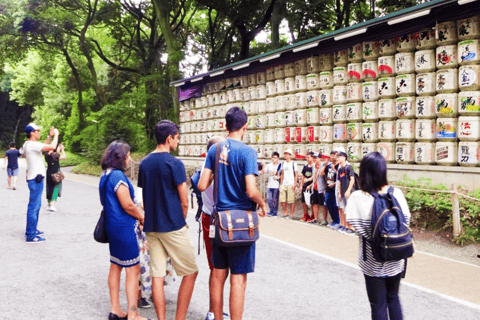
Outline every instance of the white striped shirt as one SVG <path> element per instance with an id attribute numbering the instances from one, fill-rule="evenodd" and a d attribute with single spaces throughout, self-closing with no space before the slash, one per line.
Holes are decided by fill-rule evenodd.
<path id="1" fill-rule="evenodd" d="M 359 256 L 358 258 L 359 266 L 365 275 L 372 277 L 389 277 L 394 276 L 400 273 L 404 270 L 404 260 L 396 261 L 379 262 L 374 259 L 370 242 L 366 240 L 366 260 L 363 259 L 363 243 L 366 239 L 371 241 L 372 229 L 371 221 L 374 199 L 372 195 L 359 190 L 352 193 L 349 199 L 345 210 L 347 221 L 353 226 L 360 237 L 359 246 Z M 406 220 L 406 222 L 409 226 L 411 215 L 405 197 L 400 189 L 394 188 L 394 196 L 399 203 Z"/>

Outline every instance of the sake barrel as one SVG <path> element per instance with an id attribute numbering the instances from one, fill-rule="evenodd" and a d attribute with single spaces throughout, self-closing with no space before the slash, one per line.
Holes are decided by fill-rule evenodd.
<path id="1" fill-rule="evenodd" d="M 334 84 L 333 79 L 333 71 L 324 71 L 320 73 L 320 88 L 325 89 L 329 88 L 333 88 Z"/>
<path id="2" fill-rule="evenodd" d="M 330 107 L 333 106 L 333 90 L 331 89 L 324 89 L 319 92 L 319 106 L 322 108 Z"/>
<path id="3" fill-rule="evenodd" d="M 479 164 L 480 143 L 479 142 L 461 141 L 458 146 L 458 161 L 461 167 L 462 166 L 478 166 Z"/>
<path id="4" fill-rule="evenodd" d="M 395 55 L 395 65 L 396 75 L 413 73 L 415 70 L 415 62 L 414 53 L 412 52 L 400 52 Z"/>
<path id="5" fill-rule="evenodd" d="M 415 143 L 415 150 L 414 155 L 416 164 L 425 165 L 430 165 L 435 163 L 434 155 L 435 149 L 435 143 L 427 142 L 419 142 Z"/>
<path id="6" fill-rule="evenodd" d="M 250 97 L 249 94 L 248 89 L 241 89 L 240 94 L 242 102 L 243 101 L 250 101 Z M 220 104 L 220 99 L 219 99 L 215 101 L 218 101 L 218 104 Z"/>
<path id="7" fill-rule="evenodd" d="M 378 84 L 375 80 L 371 82 L 364 82 L 362 85 L 363 100 L 366 101 L 375 101 L 379 99 L 378 90 Z"/>
<path id="8" fill-rule="evenodd" d="M 315 107 L 307 109 L 307 125 L 318 125 L 319 123 L 319 109 L 318 107 Z"/>
<path id="9" fill-rule="evenodd" d="M 334 64 L 334 55 L 332 54 L 320 54 L 318 57 L 319 72 L 328 71 L 329 71 L 333 70 Z"/>
<path id="10" fill-rule="evenodd" d="M 241 92 L 242 92 L 242 90 L 238 88 L 234 89 L 233 88 L 234 101 L 238 102 L 243 100 Z"/>
<path id="11" fill-rule="evenodd" d="M 308 59 L 304 58 L 296 61 L 295 60 L 294 66 L 295 64 L 295 69 L 296 75 L 305 75 L 308 73 L 307 70 L 307 60 Z"/>
<path id="12" fill-rule="evenodd" d="M 307 130 L 307 128 L 305 127 L 295 127 L 295 142 L 298 143 L 308 143 Z"/>
<path id="13" fill-rule="evenodd" d="M 323 143 L 332 143 L 333 141 L 333 126 L 320 126 L 320 141 Z"/>
<path id="14" fill-rule="evenodd" d="M 368 154 L 372 152 L 377 151 L 377 144 L 375 143 L 370 143 L 372 142 L 364 143 L 366 142 L 362 143 L 362 159 Z"/>
<path id="15" fill-rule="evenodd" d="M 262 129 L 266 128 L 266 118 L 265 114 L 260 114 L 255 116 L 255 127 L 258 129 Z"/>
<path id="16" fill-rule="evenodd" d="M 204 108 L 208 106 L 208 100 L 207 96 L 202 96 L 201 99 L 201 104 L 202 108 Z"/>
<path id="17" fill-rule="evenodd" d="M 214 98 L 213 94 L 209 94 L 208 96 L 207 94 L 208 106 L 212 106 L 216 103 L 214 103 Z M 234 99 L 233 89 L 232 91 L 232 101 L 234 100 L 233 97 Z"/>
<path id="18" fill-rule="evenodd" d="M 352 83 L 348 83 L 347 88 L 347 101 L 350 102 L 359 102 L 363 101 L 362 88 L 362 83 L 354 82 Z"/>
<path id="19" fill-rule="evenodd" d="M 415 118 L 415 99 L 416 101 L 415 97 L 400 97 L 396 99 L 396 103 L 397 117 L 400 119 Z"/>
<path id="20" fill-rule="evenodd" d="M 265 100 L 266 112 L 275 112 L 276 108 L 275 102 L 275 98 L 268 98 Z"/>
<path id="21" fill-rule="evenodd" d="M 382 99 L 378 101 L 378 116 L 380 120 L 390 120 L 395 119 L 397 118 L 396 107 L 396 100 L 394 99 Z"/>
<path id="22" fill-rule="evenodd" d="M 307 96 L 306 92 L 300 92 L 296 94 L 295 93 L 296 109 L 300 109 L 308 107 L 307 106 Z"/>
<path id="23" fill-rule="evenodd" d="M 458 69 L 444 69 L 436 72 L 436 89 L 437 93 L 452 93 L 457 92 L 458 88 Z"/>
<path id="24" fill-rule="evenodd" d="M 269 144 L 267 144 L 263 146 L 263 154 L 264 158 L 269 159 L 272 157 L 273 151 L 273 145 Z"/>
<path id="25" fill-rule="evenodd" d="M 282 111 L 286 110 L 286 96 L 280 95 L 273 98 L 274 110 L 277 111 Z"/>
<path id="26" fill-rule="evenodd" d="M 480 90 L 480 82 L 479 84 L 480 76 L 480 65 L 468 65 L 466 66 L 461 66 L 459 69 L 459 89 L 462 91 L 471 91 Z"/>
<path id="27" fill-rule="evenodd" d="M 340 85 L 348 83 L 347 72 L 347 67 L 345 67 L 341 66 L 343 67 L 335 67 L 333 71 L 333 80 L 335 85 Z"/>
<path id="28" fill-rule="evenodd" d="M 349 63 L 347 67 L 347 80 L 350 82 L 361 82 L 362 80 L 362 63 L 358 62 L 360 63 Z"/>
<path id="29" fill-rule="evenodd" d="M 457 45 L 444 45 L 446 46 L 441 46 L 436 48 L 436 66 L 438 69 L 442 69 L 455 68 L 458 66 L 458 62 Z"/>
<path id="30" fill-rule="evenodd" d="M 266 112 L 266 100 L 259 100 L 255 102 L 257 110 L 257 114 L 265 114 Z"/>
<path id="31" fill-rule="evenodd" d="M 333 112 L 333 108 L 322 108 L 320 109 L 319 110 L 319 124 L 322 125 L 332 125 L 333 121 L 332 116 Z"/>
<path id="32" fill-rule="evenodd" d="M 384 40 L 379 42 L 379 52 L 380 56 L 386 56 L 395 55 L 396 51 L 396 39 L 394 38 L 392 39 Z"/>
<path id="33" fill-rule="evenodd" d="M 458 98 L 459 114 L 462 115 L 480 115 L 480 92 L 478 91 L 463 91 L 458 94 L 459 100 Z"/>
<path id="34" fill-rule="evenodd" d="M 319 106 L 319 91 L 317 90 L 311 90 L 313 91 L 308 91 L 306 95 L 307 103 L 307 107 L 312 107 Z"/>
<path id="35" fill-rule="evenodd" d="M 458 94 L 456 93 L 451 93 L 449 94 L 437 94 L 436 97 L 436 113 L 437 117 L 442 117 L 447 118 L 456 117 L 458 114 Z"/>
<path id="36" fill-rule="evenodd" d="M 223 91 L 227 89 L 226 84 L 226 80 L 224 79 L 220 80 L 219 80 L 216 85 L 216 90 L 219 91 Z"/>
<path id="37" fill-rule="evenodd" d="M 374 60 L 376 61 L 364 61 L 362 64 L 362 78 L 364 81 L 368 81 L 377 80 L 378 78 L 378 60 Z"/>
<path id="38" fill-rule="evenodd" d="M 265 130 L 256 130 L 255 132 L 256 144 L 264 144 L 265 142 Z"/>
<path id="39" fill-rule="evenodd" d="M 344 123 L 335 123 L 333 127 L 333 141 L 337 142 L 341 142 L 346 141 L 346 124 Z"/>
<path id="40" fill-rule="evenodd" d="M 363 49 L 363 59 L 367 61 L 373 60 L 377 60 L 380 54 L 380 46 L 378 41 L 365 41 L 362 43 Z"/>
<path id="41" fill-rule="evenodd" d="M 265 115 L 266 127 L 269 128 L 274 128 L 276 125 L 276 121 L 275 114 L 273 113 L 268 113 Z"/>
<path id="42" fill-rule="evenodd" d="M 295 127 L 287 127 L 284 129 L 285 137 L 285 143 L 295 143 Z"/>
<path id="43" fill-rule="evenodd" d="M 415 95 L 416 91 L 415 80 L 415 74 L 404 74 L 400 75 L 396 75 L 396 88 L 397 96 L 411 96 Z"/>
<path id="44" fill-rule="evenodd" d="M 294 124 L 294 111 L 288 111 L 286 112 L 285 113 L 285 125 L 288 126 L 293 126 Z"/>
<path id="45" fill-rule="evenodd" d="M 458 137 L 460 141 L 480 141 L 480 120 L 478 116 L 459 116 L 458 119 Z"/>
<path id="46" fill-rule="evenodd" d="M 413 34 L 410 34 L 397 38 L 397 51 L 400 52 L 410 52 L 414 51 L 416 46 L 416 42 Z"/>
<path id="47" fill-rule="evenodd" d="M 266 91 L 266 85 L 265 85 L 261 84 L 263 85 L 258 85 L 256 88 L 256 99 L 259 100 L 263 100 L 267 98 Z"/>
<path id="48" fill-rule="evenodd" d="M 285 80 L 283 79 L 278 79 L 280 80 L 275 80 L 275 93 L 276 95 L 285 94 Z"/>
<path id="49" fill-rule="evenodd" d="M 317 148 L 318 148 L 318 152 L 325 155 L 329 155 L 333 149 L 333 144 L 329 143 L 321 143 L 323 144 L 319 144 Z"/>
<path id="50" fill-rule="evenodd" d="M 307 144 L 305 145 L 306 153 L 307 154 L 309 154 L 313 152 L 316 152 L 317 146 L 317 144 Z"/>
<path id="51" fill-rule="evenodd" d="M 437 117 L 436 112 L 436 107 L 435 103 L 436 101 L 435 96 L 418 96 L 420 97 L 416 97 L 416 118 L 435 118 Z"/>
<path id="52" fill-rule="evenodd" d="M 290 93 L 294 93 L 297 91 L 295 85 L 295 78 L 293 77 L 289 77 L 285 78 L 285 93 L 289 94 Z"/>
<path id="53" fill-rule="evenodd" d="M 456 141 L 458 136 L 458 127 L 457 129 L 458 122 L 457 118 L 438 118 L 436 122 L 436 136 L 439 141 Z"/>
<path id="54" fill-rule="evenodd" d="M 435 161 L 437 165 L 452 166 L 458 165 L 458 142 L 437 142 L 435 150 Z"/>
<path id="55" fill-rule="evenodd" d="M 247 129 L 252 130 L 250 129 L 255 129 L 256 127 L 256 120 L 255 118 L 256 116 L 249 115 L 247 119 Z"/>
<path id="56" fill-rule="evenodd" d="M 233 88 L 241 88 L 241 76 L 238 76 L 233 78 L 233 84 L 232 82 Z"/>
<path id="57" fill-rule="evenodd" d="M 312 143 L 321 141 L 320 140 L 320 126 L 311 126 L 307 127 L 307 136 L 308 142 Z"/>
<path id="58" fill-rule="evenodd" d="M 347 147 L 346 151 L 348 158 L 349 161 L 353 162 L 357 162 L 361 161 L 363 157 L 362 150 L 362 143 L 360 142 L 349 142 L 348 144 L 347 142 Z"/>
<path id="59" fill-rule="evenodd" d="M 219 118 L 221 119 L 217 119 L 217 131 L 224 131 L 226 128 L 225 123 L 225 119 L 223 118 Z"/>
<path id="60" fill-rule="evenodd" d="M 478 64 L 480 61 L 480 40 L 468 40 L 462 41 L 458 43 L 458 55 L 459 65 L 463 65 Z"/>
<path id="61" fill-rule="evenodd" d="M 333 90 L 333 103 L 336 104 L 342 104 L 347 103 L 347 86 L 335 86 Z"/>
<path id="62" fill-rule="evenodd" d="M 394 77 L 391 77 L 387 78 L 380 78 L 378 81 L 378 90 L 379 98 L 381 99 L 388 98 L 392 98 L 396 97 L 396 84 L 395 79 Z"/>
<path id="63" fill-rule="evenodd" d="M 265 71 L 261 71 L 261 72 L 256 73 L 256 84 L 259 85 L 265 85 L 267 80 L 266 77 L 266 73 Z"/>
<path id="64" fill-rule="evenodd" d="M 249 87 L 254 86 L 256 86 L 257 85 L 256 78 L 257 77 L 255 73 L 253 74 L 249 74 L 247 77 L 248 85 Z"/>
<path id="65" fill-rule="evenodd" d="M 461 41 L 471 39 L 480 38 L 480 15 L 479 17 L 478 14 L 469 18 L 461 19 L 462 20 L 457 20 L 457 36 L 459 41 Z"/>
<path id="66" fill-rule="evenodd" d="M 457 36 L 456 21 L 447 21 L 445 22 L 437 23 L 435 28 L 436 34 L 436 40 L 437 46 L 447 45 L 452 44 L 456 44 L 458 39 Z"/>
<path id="67" fill-rule="evenodd" d="M 425 73 L 417 74 L 416 77 L 416 91 L 417 95 L 421 96 L 426 95 L 434 95 L 436 92 L 436 74 L 435 72 L 431 72 L 429 73 Z"/>
<path id="68" fill-rule="evenodd" d="M 236 100 L 235 101 L 235 96 L 233 90 L 234 89 L 229 89 L 229 91 L 228 89 L 226 93 L 227 95 L 227 100 L 230 102 L 235 102 Z M 207 97 L 208 99 L 208 96 Z"/>
<path id="69" fill-rule="evenodd" d="M 394 163 L 395 161 L 395 143 L 389 142 L 379 142 L 377 145 L 377 151 L 384 157 L 386 162 L 389 163 Z"/>
<path id="70" fill-rule="evenodd" d="M 310 74 L 314 73 L 318 73 L 321 71 L 319 63 L 319 57 L 317 56 L 311 56 L 307 58 L 307 72 Z"/>
<path id="71" fill-rule="evenodd" d="M 295 144 L 295 146 L 293 148 L 294 156 L 293 154 L 294 159 L 300 160 L 304 160 L 306 157 L 306 149 L 304 144 Z"/>
<path id="72" fill-rule="evenodd" d="M 363 59 L 363 48 L 362 43 L 358 43 L 348 48 L 348 62 L 361 62 Z"/>
<path id="73" fill-rule="evenodd" d="M 276 80 L 280 80 L 285 78 L 284 65 L 282 64 L 278 64 L 274 66 L 274 75 Z"/>
<path id="74" fill-rule="evenodd" d="M 316 90 L 320 89 L 320 75 L 317 73 L 311 73 L 306 76 L 307 80 L 307 90 Z"/>
<path id="75" fill-rule="evenodd" d="M 436 140 L 436 120 L 434 119 L 417 119 L 416 123 L 415 124 L 415 136 L 418 141 L 425 142 L 435 142 Z"/>
<path id="76" fill-rule="evenodd" d="M 396 122 L 396 138 L 398 141 L 402 141 L 406 142 L 415 141 L 415 119 L 398 119 Z"/>
<path id="77" fill-rule="evenodd" d="M 295 67 L 295 63 L 293 62 L 289 63 L 284 64 L 284 67 L 285 77 L 292 77 L 294 78 L 296 74 Z"/>
<path id="78" fill-rule="evenodd" d="M 362 138 L 364 142 L 375 142 L 379 141 L 378 134 L 378 123 L 363 123 L 362 126 L 362 134 L 363 138 Z"/>
<path id="79" fill-rule="evenodd" d="M 347 123 L 346 126 L 346 130 L 347 140 L 350 141 L 362 141 L 362 131 L 363 127 L 362 123 Z"/>
<path id="80" fill-rule="evenodd" d="M 389 120 L 387 121 L 379 121 L 379 128 L 378 132 L 379 140 L 385 142 L 392 142 L 396 141 L 396 134 L 395 129 L 396 131 L 395 121 Z"/>
<path id="81" fill-rule="evenodd" d="M 346 152 L 347 147 L 347 143 L 343 142 L 334 142 L 332 145 L 333 150 L 341 151 L 345 151 Z"/>
<path id="82" fill-rule="evenodd" d="M 284 142 L 285 142 L 285 129 L 283 126 L 282 128 L 278 128 L 274 129 L 274 140 L 275 144 L 280 144 Z"/>
<path id="83" fill-rule="evenodd" d="M 307 82 L 306 75 L 296 75 L 295 78 L 295 87 L 296 91 L 307 91 Z"/>
<path id="84" fill-rule="evenodd" d="M 348 103 L 346 106 L 346 120 L 349 122 L 362 122 L 362 103 Z"/>
<path id="85" fill-rule="evenodd" d="M 294 111 L 294 124 L 297 126 L 306 126 L 307 124 L 307 119 L 306 113 L 307 115 L 306 109 L 298 109 Z"/>
<path id="86" fill-rule="evenodd" d="M 346 116 L 346 105 L 334 105 L 332 109 L 332 119 L 334 123 L 340 123 L 345 122 L 347 121 Z"/>
<path id="87" fill-rule="evenodd" d="M 257 100 L 257 94 L 256 87 L 254 86 L 250 86 L 249 88 L 248 86 L 248 91 L 249 101 L 256 100 Z"/>
<path id="88" fill-rule="evenodd" d="M 423 50 L 415 52 L 415 71 L 418 73 L 429 72 L 433 72 L 436 68 L 435 52 L 434 48 L 429 50 Z"/>
<path id="89" fill-rule="evenodd" d="M 397 142 L 395 145 L 395 161 L 398 163 L 403 164 L 407 164 L 414 163 L 415 161 L 414 154 L 415 148 L 415 144 L 410 142 Z"/>
<path id="90" fill-rule="evenodd" d="M 185 153 L 185 146 L 179 145 L 178 148 L 178 154 L 179 156 L 183 156 L 187 155 Z"/>
<path id="91" fill-rule="evenodd" d="M 285 110 L 294 110 L 296 107 L 296 95 L 294 94 L 284 95 L 285 105 Z"/>
<path id="92" fill-rule="evenodd" d="M 343 49 L 343 50 L 336 51 L 334 54 L 334 66 L 346 66 L 348 63 L 347 52 L 348 51 Z"/>
<path id="93" fill-rule="evenodd" d="M 275 88 L 275 82 L 271 81 L 270 81 L 266 83 L 266 94 L 268 97 L 272 97 L 276 95 Z"/>
<path id="94" fill-rule="evenodd" d="M 435 30 L 432 28 L 426 28 L 416 33 L 415 32 L 416 45 L 416 49 L 419 50 L 431 49 L 436 47 Z"/>
<path id="95" fill-rule="evenodd" d="M 378 72 L 379 76 L 384 77 L 396 76 L 395 61 L 395 56 L 391 55 L 393 56 L 382 56 L 378 58 Z"/>
<path id="96" fill-rule="evenodd" d="M 363 121 L 366 122 L 377 122 L 379 118 L 378 117 L 378 102 L 376 101 L 374 102 L 364 102 L 362 105 L 362 113 Z"/>
<path id="97" fill-rule="evenodd" d="M 275 80 L 275 76 L 274 67 L 267 67 L 266 70 L 266 78 L 267 82 L 269 81 L 273 81 Z"/>

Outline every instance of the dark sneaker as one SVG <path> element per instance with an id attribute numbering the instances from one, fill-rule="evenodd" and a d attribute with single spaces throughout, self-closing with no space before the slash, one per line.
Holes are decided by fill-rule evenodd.
<path id="1" fill-rule="evenodd" d="M 324 220 L 325 221 L 323 221 L 319 224 L 322 226 L 327 226 L 328 224 L 328 222 Z"/>
<path id="2" fill-rule="evenodd" d="M 152 304 L 145 298 L 141 297 L 143 298 L 138 299 L 138 300 L 137 304 L 138 308 L 143 308 L 145 309 L 152 308 Z"/>
<path id="3" fill-rule="evenodd" d="M 26 242 L 29 243 L 40 243 L 45 242 L 45 239 L 39 236 L 35 236 L 35 237 L 31 239 L 27 239 Z"/>
<path id="4" fill-rule="evenodd" d="M 16 190 L 16 187 L 13 187 L 13 190 Z"/>

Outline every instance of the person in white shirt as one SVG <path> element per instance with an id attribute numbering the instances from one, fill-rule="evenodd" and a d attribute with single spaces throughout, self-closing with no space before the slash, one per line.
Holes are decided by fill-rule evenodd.
<path id="1" fill-rule="evenodd" d="M 298 179 L 298 168 L 297 163 L 293 162 L 291 158 L 292 156 L 292 149 L 285 149 L 284 156 L 286 161 L 282 163 L 281 169 L 280 182 L 280 192 L 279 201 L 281 202 L 284 213 L 283 217 L 289 219 L 293 219 L 294 215 L 294 211 L 295 191 Z M 287 203 L 290 205 L 291 212 L 289 217 L 288 213 L 287 208 Z"/>
<path id="2" fill-rule="evenodd" d="M 267 196 L 267 201 L 269 208 L 270 213 L 267 213 L 267 216 L 277 216 L 278 210 L 279 194 L 279 190 L 280 182 L 279 184 L 280 176 L 280 170 L 281 166 L 278 162 L 279 158 L 279 152 L 273 152 L 272 157 L 272 162 L 265 167 L 264 171 L 268 176 L 268 180 L 267 189 L 268 187 Z"/>
<path id="3" fill-rule="evenodd" d="M 24 144 L 23 148 L 27 161 L 27 181 L 30 192 L 27 214 L 26 239 L 26 243 L 39 243 L 44 242 L 43 232 L 37 229 L 38 224 L 39 212 L 41 208 L 41 198 L 44 186 L 43 181 L 46 175 L 46 169 L 42 152 L 47 152 L 55 149 L 58 143 L 58 130 L 53 127 L 50 130 L 50 135 L 54 135 L 53 141 L 49 144 L 45 144 L 38 141 L 40 138 L 40 127 L 33 123 L 29 123 L 25 128 L 28 139 Z"/>

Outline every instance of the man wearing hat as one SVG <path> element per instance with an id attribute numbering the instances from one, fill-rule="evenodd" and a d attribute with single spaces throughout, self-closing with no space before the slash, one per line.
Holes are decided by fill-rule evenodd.
<path id="1" fill-rule="evenodd" d="M 41 198 L 44 186 L 43 181 L 46 175 L 46 171 L 42 152 L 47 152 L 55 149 L 58 143 L 58 130 L 53 127 L 50 130 L 50 135 L 54 135 L 54 140 L 49 144 L 45 144 L 38 141 L 40 138 L 40 127 L 33 123 L 30 123 L 24 128 L 28 139 L 23 146 L 24 153 L 27 161 L 27 181 L 30 192 L 27 214 L 26 237 L 26 243 L 40 243 L 46 241 L 43 237 L 43 232 L 37 229 L 40 207 L 41 209 Z"/>
<path id="2" fill-rule="evenodd" d="M 298 178 L 298 168 L 297 163 L 293 162 L 291 158 L 293 153 L 291 149 L 286 149 L 284 152 L 284 157 L 286 161 L 282 163 L 281 169 L 280 182 L 280 193 L 279 200 L 282 206 L 284 213 L 284 218 L 288 218 L 293 219 L 294 215 L 295 189 L 297 184 Z M 291 212 L 289 218 L 287 208 L 287 203 L 290 204 Z"/>

